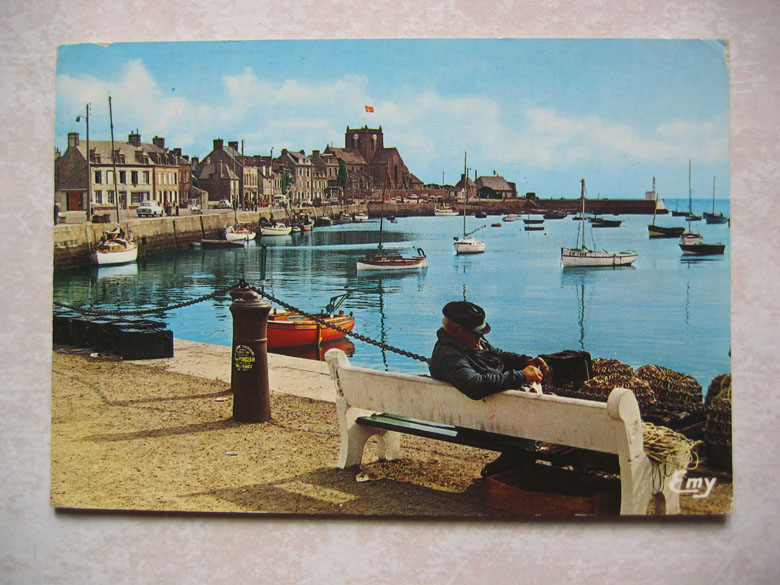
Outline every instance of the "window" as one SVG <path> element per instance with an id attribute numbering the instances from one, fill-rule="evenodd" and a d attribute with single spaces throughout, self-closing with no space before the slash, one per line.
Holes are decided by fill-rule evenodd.
<path id="1" fill-rule="evenodd" d="M 149 184 L 150 182 L 150 172 L 148 171 L 143 171 L 143 180 L 144 184 Z"/>
<path id="2" fill-rule="evenodd" d="M 133 185 L 137 185 L 138 183 L 138 171 L 131 171 L 131 181 Z"/>
<path id="3" fill-rule="evenodd" d="M 102 171 L 95 171 L 94 174 L 94 183 L 97 184 L 102 184 Z"/>
<path id="4" fill-rule="evenodd" d="M 93 203 L 97 204 L 101 204 L 103 203 L 103 199 L 102 194 L 104 193 L 100 190 L 98 190 L 93 192 Z"/>
<path id="5" fill-rule="evenodd" d="M 110 204 L 115 204 L 116 201 L 115 196 L 115 192 L 113 191 L 107 191 L 107 202 Z"/>
<path id="6" fill-rule="evenodd" d="M 119 171 L 119 183 L 122 184 L 126 184 L 126 171 Z"/>

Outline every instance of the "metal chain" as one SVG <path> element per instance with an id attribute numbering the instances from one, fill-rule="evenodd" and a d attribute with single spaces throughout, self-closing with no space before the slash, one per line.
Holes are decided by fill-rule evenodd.
<path id="1" fill-rule="evenodd" d="M 248 285 L 242 278 L 237 286 L 250 289 L 269 300 L 291 311 L 310 319 L 323 326 L 337 331 L 345 335 L 409 358 L 428 363 L 429 358 L 372 339 L 368 337 L 329 323 L 317 315 L 309 313 L 279 299 L 263 290 Z M 130 316 L 153 315 L 193 305 L 228 293 L 236 287 L 229 287 L 198 298 L 173 305 L 149 309 L 127 310 L 110 310 L 88 309 L 54 301 L 54 305 L 63 308 L 91 316 Z"/>
<path id="2" fill-rule="evenodd" d="M 329 323 L 317 315 L 306 312 L 277 298 L 261 289 L 250 286 L 251 290 L 271 301 L 291 311 L 301 315 L 316 322 L 321 325 L 335 330 L 347 336 L 353 337 L 364 342 L 412 359 L 428 363 L 430 358 L 377 341 L 363 335 Z M 243 286 L 247 284 L 242 281 Z"/>
<path id="3" fill-rule="evenodd" d="M 94 316 L 130 316 L 153 315 L 193 305 L 227 294 L 234 287 L 229 287 L 189 301 L 185 301 L 177 304 L 148 309 L 126 310 L 114 310 L 86 309 L 82 307 L 78 307 L 54 301 L 54 305 L 60 307 L 78 312 L 82 314 Z"/>

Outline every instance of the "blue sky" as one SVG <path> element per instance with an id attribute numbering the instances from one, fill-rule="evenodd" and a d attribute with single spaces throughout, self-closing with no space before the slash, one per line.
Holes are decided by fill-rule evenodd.
<path id="1" fill-rule="evenodd" d="M 715 40 L 389 39 L 381 40 L 316 40 L 140 43 L 61 46 L 58 52 L 55 145 L 64 152 L 69 131 L 78 131 L 84 139 L 85 125 L 75 119 L 91 104 L 90 139 L 106 140 L 110 138 L 107 95 L 111 93 L 115 140 L 124 140 L 136 128 L 146 143 L 158 135 L 190 156 L 205 157 L 211 150 L 213 138 L 242 142 L 245 154 L 277 154 L 284 148 L 307 151 L 343 145 L 346 126 L 383 126 L 385 145 L 397 147 L 410 171 L 425 182 L 457 182 L 467 151 L 470 176 L 497 173 L 516 183 L 519 192 L 535 191 L 542 197 L 579 196 L 579 179 L 586 178 L 589 197 L 643 197 L 655 176 L 660 197 L 688 197 L 688 159 L 693 160 L 693 197 L 709 199 L 716 176 L 718 198 L 729 197 L 729 111 L 727 47 Z M 374 107 L 374 114 L 364 112 L 366 104 Z"/>

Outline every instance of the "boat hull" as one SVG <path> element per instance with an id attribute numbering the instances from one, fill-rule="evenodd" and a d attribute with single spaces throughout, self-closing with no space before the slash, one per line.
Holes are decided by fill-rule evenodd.
<path id="1" fill-rule="evenodd" d="M 260 227 L 262 237 L 281 236 L 286 236 L 291 234 L 292 230 L 292 226 L 275 226 L 271 227 Z"/>
<path id="2" fill-rule="evenodd" d="M 360 271 L 366 271 L 370 270 L 377 271 L 414 270 L 425 268 L 428 266 L 427 257 L 422 255 L 414 257 L 404 257 L 399 254 L 390 253 L 392 254 L 379 254 L 372 256 L 366 256 L 356 260 L 356 268 Z"/>
<path id="3" fill-rule="evenodd" d="M 244 242 L 249 241 L 255 239 L 256 233 L 250 230 L 236 230 L 226 229 L 224 233 L 226 240 L 231 241 L 240 241 Z"/>
<path id="4" fill-rule="evenodd" d="M 137 261 L 138 249 L 137 245 L 133 244 L 129 248 L 120 251 L 96 250 L 91 253 L 91 260 L 94 265 L 101 266 L 119 265 L 132 263 Z"/>
<path id="5" fill-rule="evenodd" d="M 298 314 L 289 312 L 279 312 L 268 316 L 267 329 L 268 348 L 272 349 L 289 347 L 314 346 L 343 339 L 346 335 L 345 331 L 350 331 L 354 328 L 355 320 L 353 316 L 345 314 L 334 315 L 320 314 L 316 316 L 328 324 L 340 328 L 341 330 L 334 329 Z"/>
<path id="6" fill-rule="evenodd" d="M 575 249 L 565 248 L 561 248 L 561 262 L 564 267 L 585 267 L 616 266 L 624 266 L 631 265 L 638 257 L 638 253 L 625 251 L 612 253 L 613 252 L 599 251 L 579 248 Z"/>
<path id="7" fill-rule="evenodd" d="M 245 241 L 213 240 L 206 239 L 200 241 L 200 247 L 206 249 L 214 249 L 237 248 L 243 248 L 245 245 Z"/>
<path id="8" fill-rule="evenodd" d="M 466 239 L 457 240 L 453 243 L 457 255 L 485 253 L 485 243 L 482 241 L 476 240 L 472 238 L 464 238 Z"/>
<path id="9" fill-rule="evenodd" d="M 728 218 L 722 214 L 717 215 L 705 212 L 703 215 L 706 223 L 709 224 L 724 224 L 728 222 Z"/>
<path id="10" fill-rule="evenodd" d="M 682 251 L 683 255 L 690 256 L 719 255 L 724 254 L 725 248 L 725 244 L 719 243 L 712 244 L 702 243 L 689 243 L 691 244 L 679 243 L 680 247 Z"/>
<path id="11" fill-rule="evenodd" d="M 652 225 L 648 225 L 649 238 L 673 238 L 680 237 L 684 231 L 684 227 L 667 227 Z"/>

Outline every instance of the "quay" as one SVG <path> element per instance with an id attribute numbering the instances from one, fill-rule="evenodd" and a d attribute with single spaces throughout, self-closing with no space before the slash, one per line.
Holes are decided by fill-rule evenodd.
<path id="1" fill-rule="evenodd" d="M 51 504 L 59 509 L 339 516 L 444 518 L 506 518 L 508 513 L 486 506 L 480 468 L 496 454 L 482 450 L 404 434 L 403 449 L 410 456 L 394 461 L 377 461 L 374 444 L 367 446 L 364 463 L 358 468 L 336 469 L 339 440 L 334 387 L 325 363 L 269 353 L 269 381 L 271 396 L 271 420 L 264 423 L 241 423 L 231 420 L 232 396 L 230 389 L 230 348 L 175 339 L 175 357 L 152 360 L 126 361 L 65 346 L 55 346 L 52 356 Z M 681 514 L 722 514 L 729 510 L 732 494 L 731 484 L 719 482 L 708 499 L 681 498 Z"/>
<path id="2" fill-rule="evenodd" d="M 151 254 L 189 247 L 204 239 L 223 239 L 223 229 L 228 225 L 241 224 L 257 225 L 261 218 L 280 220 L 290 217 L 285 209 L 263 208 L 257 211 L 211 210 L 200 214 L 191 214 L 189 210 L 182 209 L 181 215 L 156 218 L 137 218 L 133 212 L 123 212 L 119 219 L 120 226 L 134 237 L 139 244 L 139 257 Z M 54 269 L 90 265 L 90 247 L 100 240 L 106 229 L 116 224 L 114 211 L 108 214 L 112 223 L 91 223 L 86 221 L 85 211 L 66 213 L 64 222 L 53 227 Z M 332 217 L 343 211 L 350 214 L 366 208 L 364 206 L 353 205 L 340 207 L 303 208 L 297 211 L 316 219 L 325 215 Z"/>

